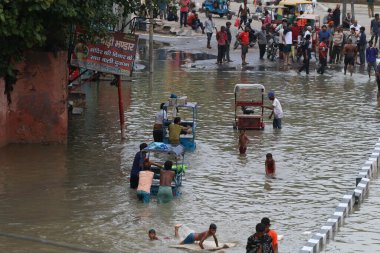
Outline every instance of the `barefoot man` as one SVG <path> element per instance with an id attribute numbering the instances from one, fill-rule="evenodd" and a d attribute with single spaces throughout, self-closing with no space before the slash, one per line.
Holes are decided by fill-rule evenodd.
<path id="1" fill-rule="evenodd" d="M 353 70 L 354 65 L 357 54 L 357 46 L 353 44 L 351 39 L 348 39 L 347 44 L 344 46 L 343 53 L 345 57 L 344 60 L 344 73 L 345 75 L 347 70 L 347 66 L 349 67 L 349 71 L 351 76 L 352 76 Z"/>
<path id="2" fill-rule="evenodd" d="M 170 161 L 166 161 L 164 165 L 164 169 L 160 169 L 160 184 L 157 196 L 157 200 L 159 204 L 164 204 L 169 202 L 173 199 L 173 195 L 171 186 L 171 182 L 172 182 L 175 176 L 175 172 L 172 169 L 172 162 Z"/>

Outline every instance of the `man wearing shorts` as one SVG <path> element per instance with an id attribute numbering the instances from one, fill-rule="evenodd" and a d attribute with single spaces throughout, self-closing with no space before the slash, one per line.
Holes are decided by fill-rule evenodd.
<path id="1" fill-rule="evenodd" d="M 289 55 L 291 51 L 292 45 L 292 31 L 290 27 L 285 27 L 284 29 L 284 33 L 283 33 L 285 45 L 284 46 L 284 52 L 283 50 L 284 56 L 284 67 L 288 65 L 290 65 L 289 59 Z"/>
<path id="2" fill-rule="evenodd" d="M 246 65 L 248 64 L 246 61 L 246 54 L 248 53 L 249 35 L 249 31 L 250 31 L 249 27 L 245 27 L 245 30 L 239 34 L 238 39 L 241 45 L 242 51 L 241 50 L 242 65 Z"/>
<path id="3" fill-rule="evenodd" d="M 347 68 L 348 66 L 352 77 L 353 68 L 354 66 L 357 53 L 357 46 L 353 44 L 351 39 L 348 39 L 347 43 L 344 47 L 344 48 L 343 52 L 345 56 L 344 61 L 344 74 L 346 74 Z"/>
<path id="4" fill-rule="evenodd" d="M 218 245 L 218 241 L 216 235 L 217 226 L 215 224 L 211 223 L 209 227 L 209 230 L 201 233 L 191 233 L 181 242 L 180 243 L 181 245 L 186 244 L 192 244 L 196 241 L 199 241 L 199 246 L 202 248 L 200 249 L 204 249 L 203 245 L 204 239 L 205 241 L 208 237 L 213 236 L 216 246 L 216 247 L 220 247 Z M 176 226 L 176 235 L 178 238 L 178 229 Z"/>
<path id="5" fill-rule="evenodd" d="M 160 184 L 157 196 L 157 202 L 160 204 L 164 204 L 169 202 L 173 199 L 173 195 L 171 186 L 171 182 L 173 181 L 175 174 L 175 173 L 172 169 L 172 162 L 170 161 L 166 161 L 164 165 L 164 169 L 160 169 Z"/>

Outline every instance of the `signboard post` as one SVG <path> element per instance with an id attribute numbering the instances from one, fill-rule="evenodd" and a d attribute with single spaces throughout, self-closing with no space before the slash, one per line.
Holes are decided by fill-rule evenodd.
<path id="1" fill-rule="evenodd" d="M 74 49 L 71 59 L 71 65 L 83 68 L 106 73 L 114 74 L 117 80 L 119 104 L 119 111 L 121 135 L 121 139 L 125 140 L 125 129 L 124 110 L 121 87 L 121 75 L 129 75 L 132 73 L 136 52 L 138 36 L 133 34 L 113 33 L 110 38 L 102 39 L 99 43 L 93 44 L 82 42 L 79 40 Z"/>

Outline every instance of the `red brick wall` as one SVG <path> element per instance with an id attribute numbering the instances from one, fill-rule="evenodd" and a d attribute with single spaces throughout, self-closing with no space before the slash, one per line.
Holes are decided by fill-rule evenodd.
<path id="1" fill-rule="evenodd" d="M 6 98 L 3 94 L 0 100 L 0 145 L 6 143 L 65 143 L 67 136 L 67 108 L 66 104 L 67 92 L 67 52 L 58 52 L 55 56 L 53 53 L 39 52 L 29 52 L 25 54 L 25 61 L 19 64 L 17 68 L 21 71 L 12 93 L 12 104 L 8 107 L 6 103 Z M 3 117 L 5 117 L 6 135 L 2 134 L 4 122 Z"/>

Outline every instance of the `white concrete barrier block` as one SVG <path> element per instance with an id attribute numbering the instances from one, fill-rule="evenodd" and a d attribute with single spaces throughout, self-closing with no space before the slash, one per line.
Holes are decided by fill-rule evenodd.
<path id="1" fill-rule="evenodd" d="M 371 181 L 367 178 L 362 178 L 362 179 L 356 187 L 355 192 L 355 197 L 357 202 L 359 203 L 363 202 L 364 197 L 366 194 L 368 190 L 369 186 L 369 181 Z"/>
<path id="2" fill-rule="evenodd" d="M 370 179 L 364 178 L 363 177 L 362 181 L 367 183 L 370 182 Z"/>
<path id="3" fill-rule="evenodd" d="M 313 252 L 315 253 L 319 253 L 320 251 L 320 247 L 319 240 L 311 239 L 310 238 L 306 244 L 306 246 L 311 247 L 313 248 Z"/>
<path id="4" fill-rule="evenodd" d="M 322 244 L 323 246 L 326 245 L 327 241 L 327 236 L 328 230 L 322 230 L 322 229 L 317 233 L 314 235 L 319 236 L 320 236 L 322 240 Z"/>
<path id="5" fill-rule="evenodd" d="M 337 224 L 332 222 L 326 222 L 324 226 L 321 227 L 321 229 L 325 229 L 328 230 L 328 239 L 330 239 L 330 241 L 333 237 L 334 233 L 335 232 L 337 228 Z"/>
<path id="6" fill-rule="evenodd" d="M 304 246 L 301 250 L 301 252 L 309 252 L 313 253 L 313 247 L 308 246 Z"/>
<path id="7" fill-rule="evenodd" d="M 377 166 L 376 171 L 380 166 L 380 153 L 376 152 L 373 152 L 371 155 L 372 158 L 377 158 Z"/>
<path id="8" fill-rule="evenodd" d="M 343 220 L 343 216 L 335 215 L 335 214 L 326 221 L 329 223 L 335 223 L 337 228 L 340 226 L 341 226 L 341 221 Z"/>
<path id="9" fill-rule="evenodd" d="M 362 193 L 363 195 L 363 190 L 361 189 L 356 188 L 354 191 L 355 193 L 355 198 L 357 203 L 361 203 L 363 198 Z"/>
<path id="10" fill-rule="evenodd" d="M 344 194 L 342 201 L 341 199 L 340 203 L 347 203 L 348 205 L 348 212 L 351 212 L 355 203 L 355 200 L 354 191 L 350 191 L 352 192 L 348 192 L 345 196 Z"/>
<path id="11" fill-rule="evenodd" d="M 371 173 L 372 175 L 375 165 L 376 161 L 370 160 L 369 158 L 369 160 L 365 162 L 365 166 L 369 166 L 370 168 Z"/>

